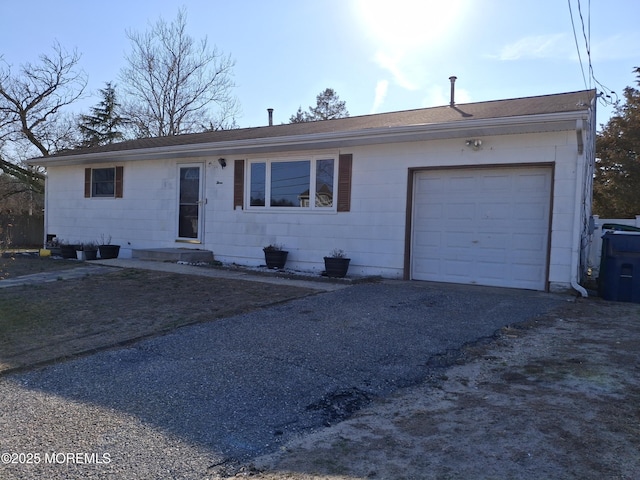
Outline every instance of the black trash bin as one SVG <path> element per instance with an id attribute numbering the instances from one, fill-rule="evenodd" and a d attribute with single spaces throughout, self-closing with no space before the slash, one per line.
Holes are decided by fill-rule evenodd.
<path id="1" fill-rule="evenodd" d="M 605 300 L 640 303 L 640 234 L 617 231 L 615 232 L 607 232 L 603 237 L 601 262 L 598 283 L 599 295 Z"/>

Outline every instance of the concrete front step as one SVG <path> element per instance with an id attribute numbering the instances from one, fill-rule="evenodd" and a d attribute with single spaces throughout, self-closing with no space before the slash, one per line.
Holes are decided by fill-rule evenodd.
<path id="1" fill-rule="evenodd" d="M 207 250 L 203 250 L 184 248 L 158 248 L 154 249 L 132 249 L 132 258 L 143 260 L 166 262 L 178 262 L 178 261 L 191 263 L 204 262 L 212 262 L 214 259 L 213 252 Z"/>

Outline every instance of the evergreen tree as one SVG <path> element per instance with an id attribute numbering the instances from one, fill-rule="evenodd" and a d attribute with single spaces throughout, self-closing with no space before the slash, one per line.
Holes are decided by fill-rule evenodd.
<path id="1" fill-rule="evenodd" d="M 80 119 L 79 128 L 83 138 L 82 145 L 84 147 L 98 146 L 113 143 L 124 139 L 124 135 L 120 129 L 126 125 L 126 121 L 119 113 L 119 105 L 116 100 L 116 93 L 115 88 L 110 82 L 106 82 L 106 87 L 100 90 L 100 94 L 102 99 L 97 106 L 91 108 L 91 115 L 81 115 Z"/>
<path id="2" fill-rule="evenodd" d="M 594 199 L 593 212 L 604 218 L 633 218 L 640 213 L 640 90 L 628 86 L 624 91 L 625 104 L 616 104 L 613 116 L 597 136 L 596 147 L 596 167 L 594 179 Z M 637 83 L 640 84 L 640 67 L 636 67 L 634 71 L 638 77 Z"/>
<path id="3" fill-rule="evenodd" d="M 303 112 L 301 106 L 296 113 L 290 117 L 290 123 L 297 123 L 340 118 L 348 117 L 349 113 L 346 108 L 346 102 L 340 100 L 334 89 L 328 88 L 316 96 L 316 106 L 309 106 L 309 112 Z"/>
<path id="4" fill-rule="evenodd" d="M 311 121 L 309 118 L 309 114 L 303 111 L 301 107 L 301 105 L 297 110 L 296 114 L 292 115 L 289 120 L 289 123 L 301 123 Z"/>

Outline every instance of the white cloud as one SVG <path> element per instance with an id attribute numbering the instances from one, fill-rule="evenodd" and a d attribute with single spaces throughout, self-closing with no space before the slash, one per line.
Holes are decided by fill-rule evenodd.
<path id="1" fill-rule="evenodd" d="M 571 52 L 575 51 L 575 41 L 566 34 L 550 34 L 524 37 L 513 43 L 504 46 L 498 55 L 490 55 L 491 58 L 496 58 L 503 61 L 510 61 L 523 59 L 556 58 L 567 58 L 571 56 Z"/>
<path id="2" fill-rule="evenodd" d="M 386 97 L 388 90 L 389 84 L 389 80 L 379 80 L 376 85 L 374 102 L 370 113 L 377 113 L 379 109 L 382 105 Z"/>
<path id="3" fill-rule="evenodd" d="M 629 59 L 637 59 L 638 55 L 638 49 L 637 47 L 640 43 L 640 33 L 636 32 L 622 32 L 615 35 L 600 40 L 592 41 L 592 57 L 594 61 L 622 60 Z"/>
<path id="4" fill-rule="evenodd" d="M 375 61 L 381 68 L 387 71 L 392 75 L 395 82 L 403 88 L 413 91 L 418 89 L 420 87 L 410 77 L 406 68 L 402 66 L 403 60 L 403 56 L 399 54 L 388 54 L 383 51 L 378 51 L 375 55 Z"/>

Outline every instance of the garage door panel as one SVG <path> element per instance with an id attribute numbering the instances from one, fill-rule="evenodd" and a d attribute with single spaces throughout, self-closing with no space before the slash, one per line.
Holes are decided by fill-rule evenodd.
<path id="1" fill-rule="evenodd" d="M 507 175 L 483 175 L 479 181 L 482 188 L 489 192 L 497 193 L 500 192 L 510 192 L 512 189 L 512 182 L 511 178 Z"/>
<path id="2" fill-rule="evenodd" d="M 519 202 L 515 204 L 516 209 L 517 207 L 518 213 L 519 221 L 528 220 L 541 220 L 547 218 L 547 216 L 545 213 L 545 208 L 547 207 L 547 203 L 541 200 L 542 201 L 531 202 L 533 203 L 525 203 Z"/>
<path id="3" fill-rule="evenodd" d="M 468 270 L 467 265 L 467 261 L 462 259 L 456 260 L 450 259 L 443 262 L 444 264 L 444 272 L 449 281 L 463 281 L 466 279 Z"/>
<path id="4" fill-rule="evenodd" d="M 480 275 L 479 278 L 479 283 L 485 283 L 489 280 L 494 283 L 499 280 L 505 276 L 505 267 L 503 263 L 489 262 L 485 262 L 479 261 L 478 263 Z"/>
<path id="5" fill-rule="evenodd" d="M 439 232 L 417 231 L 414 235 L 414 243 L 415 245 L 426 253 L 429 248 L 433 249 L 437 252 L 442 246 L 441 236 Z"/>
<path id="6" fill-rule="evenodd" d="M 530 234 L 515 234 L 512 236 L 513 240 L 513 252 L 520 252 L 529 251 L 537 253 L 546 250 L 546 236 L 539 234 L 532 233 Z"/>
<path id="7" fill-rule="evenodd" d="M 548 177 L 544 174 L 530 174 L 528 175 L 518 175 L 515 179 L 515 184 L 518 191 L 533 191 L 544 192 L 546 189 Z"/>
<path id="8" fill-rule="evenodd" d="M 411 275 L 414 279 L 535 289 L 544 290 L 546 285 L 551 189 L 551 167 L 522 167 L 506 168 L 499 167 L 490 169 L 474 168 L 456 170 L 417 172 L 414 185 Z"/>
<path id="9" fill-rule="evenodd" d="M 443 217 L 444 209 L 444 205 L 440 203 L 430 203 L 425 206 L 422 213 L 424 219 L 439 219 Z"/>
<path id="10" fill-rule="evenodd" d="M 489 249 L 503 251 L 509 247 L 511 238 L 511 235 L 507 234 L 502 234 L 494 232 L 487 233 L 480 233 L 476 236 L 478 239 L 477 244 L 480 249 Z"/>
<path id="11" fill-rule="evenodd" d="M 448 248 L 463 248 L 465 252 L 469 245 L 476 241 L 475 238 L 476 236 L 471 233 L 461 231 L 457 232 L 447 232 L 444 236 L 446 244 Z"/>
<path id="12" fill-rule="evenodd" d="M 445 205 L 443 209 L 446 218 L 450 221 L 461 220 L 468 221 L 472 220 L 475 216 L 475 204 L 471 203 L 451 203 Z"/>
<path id="13" fill-rule="evenodd" d="M 462 193 L 474 188 L 474 185 L 477 181 L 475 177 L 470 175 L 452 175 L 448 181 L 448 187 L 444 192 L 457 192 Z"/>
<path id="14" fill-rule="evenodd" d="M 497 202 L 488 202 L 478 201 L 478 209 L 480 213 L 479 220 L 487 221 L 511 219 L 513 215 L 511 205 Z"/>

